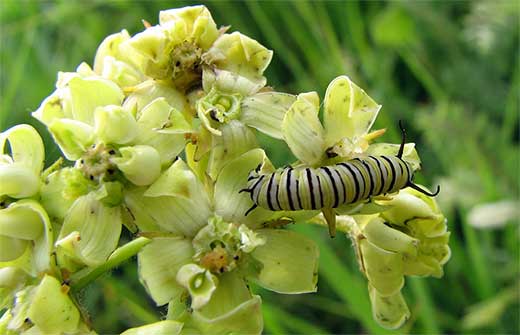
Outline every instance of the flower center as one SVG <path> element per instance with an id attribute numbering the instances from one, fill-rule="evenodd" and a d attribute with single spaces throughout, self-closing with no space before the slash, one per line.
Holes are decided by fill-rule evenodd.
<path id="1" fill-rule="evenodd" d="M 209 219 L 208 225 L 201 229 L 194 239 L 193 244 L 196 251 L 194 259 L 200 266 L 217 275 L 234 270 L 234 269 L 247 267 L 251 264 L 255 263 L 250 254 L 258 245 L 262 245 L 265 241 L 244 225 L 239 226 L 235 224 L 226 222 L 219 217 L 214 217 Z"/>
<path id="2" fill-rule="evenodd" d="M 171 76 L 177 87 L 188 88 L 199 82 L 202 76 L 202 69 L 201 62 L 202 50 L 199 46 L 191 42 L 185 41 L 174 47 L 170 54 L 170 60 Z"/>
<path id="3" fill-rule="evenodd" d="M 84 176 L 90 180 L 99 182 L 103 180 L 107 180 L 109 181 L 114 180 L 117 169 L 116 165 L 111 160 L 117 153 L 115 149 L 105 146 L 102 142 L 89 148 L 81 158 L 79 166 Z"/>

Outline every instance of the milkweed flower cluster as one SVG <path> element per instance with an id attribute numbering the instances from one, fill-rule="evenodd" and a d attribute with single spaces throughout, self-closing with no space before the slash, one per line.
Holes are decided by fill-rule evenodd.
<path id="1" fill-rule="evenodd" d="M 244 193 L 251 171 L 267 174 L 276 170 L 256 140 L 257 131 L 285 141 L 298 160 L 294 165 L 313 167 L 334 164 L 366 155 L 396 155 L 399 145 L 371 143 L 385 130 L 369 131 L 381 107 L 345 75 L 332 80 L 324 98 L 323 125 L 318 117 L 320 102 L 316 92 L 295 95 L 272 90 L 263 74 L 274 53 L 250 37 L 217 26 L 206 6 L 196 6 L 160 11 L 158 26 L 145 22 L 145 30 L 132 36 L 125 30 L 107 37 L 99 46 L 92 67 L 82 62 L 74 72 L 59 72 L 55 90 L 32 115 L 46 126 L 64 157 L 45 170 L 43 141 L 31 126 L 18 125 L 0 134 L 0 308 L 8 309 L 0 320 L 1 333 L 90 333 L 75 293 L 96 277 L 92 274 L 137 254 L 139 279 L 157 306 L 168 305 L 167 320 L 127 330 L 125 334 L 158 333 L 181 334 L 260 333 L 263 328 L 260 297 L 250 290 L 249 281 L 280 294 L 297 294 L 317 291 L 318 246 L 307 237 L 283 228 L 289 222 L 329 223 L 337 217 L 339 229 L 352 237 L 362 271 L 367 279 L 375 319 L 387 328 L 399 327 L 410 315 L 400 291 L 407 275 L 440 277 L 450 254 L 445 220 L 433 199 L 409 188 L 324 212 L 325 218 L 316 211 L 274 211 L 254 205 L 249 195 Z M 406 144 L 402 158 L 416 171 L 421 163 L 413 144 Z M 124 228 L 139 238 L 121 246 L 120 235 Z"/>

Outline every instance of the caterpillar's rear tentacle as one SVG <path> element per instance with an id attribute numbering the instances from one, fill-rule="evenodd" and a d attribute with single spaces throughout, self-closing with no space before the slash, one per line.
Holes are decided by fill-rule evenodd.
<path id="1" fill-rule="evenodd" d="M 403 125 L 401 120 L 399 120 L 399 125 L 402 135 L 402 140 L 397 156 L 398 158 L 402 158 L 403 152 L 404 152 L 404 148 L 406 141 L 406 132 Z"/>
<path id="2" fill-rule="evenodd" d="M 241 189 L 238 193 L 246 192 L 248 193 L 252 193 L 253 191 L 254 190 L 247 188 L 243 188 L 245 189 Z"/>
<path id="3" fill-rule="evenodd" d="M 412 183 L 413 182 L 409 182 L 405 185 L 412 188 L 422 193 L 431 197 L 434 197 L 439 194 L 440 190 L 440 186 L 438 185 L 436 190 L 434 193 L 428 192 L 428 191 L 421 188 L 417 185 Z"/>

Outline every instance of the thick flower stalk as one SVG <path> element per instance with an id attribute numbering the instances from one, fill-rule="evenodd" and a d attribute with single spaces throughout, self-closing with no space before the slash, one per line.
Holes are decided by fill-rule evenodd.
<path id="1" fill-rule="evenodd" d="M 315 291 L 318 249 L 311 240 L 289 231 L 264 228 L 264 224 L 280 215 L 263 209 L 250 218 L 242 215 L 251 202 L 247 196 L 238 192 L 250 170 L 266 159 L 262 150 L 256 149 L 242 155 L 225 165 L 208 197 L 204 191 L 204 185 L 182 160 L 178 160 L 142 195 L 134 194 L 129 196 L 132 210 L 143 235 L 156 238 L 139 255 L 139 271 L 141 280 L 152 297 L 158 305 L 169 303 L 169 318 L 185 322 L 185 327 L 194 328 L 203 333 L 224 333 L 230 331 L 256 333 L 261 331 L 260 297 L 251 294 L 246 280 L 251 280 L 268 289 L 278 292 L 291 294 Z"/>

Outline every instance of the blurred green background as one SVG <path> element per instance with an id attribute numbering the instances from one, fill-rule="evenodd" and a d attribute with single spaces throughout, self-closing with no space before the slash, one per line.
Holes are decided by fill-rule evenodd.
<path id="1" fill-rule="evenodd" d="M 438 199 L 448 219 L 451 238 L 452 258 L 445 267 L 443 279 L 408 279 L 404 291 L 413 317 L 399 333 L 519 333 L 519 131 L 519 3 L 514 1 L 362 2 L 323 1 L 249 2 L 205 2 L 217 23 L 251 36 L 274 51 L 273 61 L 267 71 L 268 83 L 277 90 L 295 93 L 316 90 L 322 96 L 329 82 L 338 75 L 347 74 L 383 107 L 374 128 L 388 128 L 382 141 L 399 143 L 398 120 L 404 120 L 411 141 L 415 141 L 424 164 L 417 180 L 428 185 L 441 184 L 442 190 Z M 45 138 L 49 162 L 58 157 L 59 151 L 50 144 L 47 132 L 29 115 L 53 89 L 57 71 L 73 71 L 82 60 L 92 64 L 96 48 L 106 35 L 126 29 L 133 35 L 143 29 L 140 18 L 157 24 L 159 10 L 193 4 L 189 1 L 147 2 L 107 1 L 26 1 L 0 0 L 0 131 L 22 122 L 34 124 Z M 321 247 L 319 290 L 317 294 L 286 296 L 260 292 L 264 300 L 265 334 L 302 333 L 388 333 L 372 320 L 365 280 L 358 270 L 350 241 L 343 237 L 329 240 L 326 229 L 292 227 L 312 236 Z M 137 280 L 135 261 L 103 277 L 85 290 L 81 298 L 92 318 L 94 328 L 100 333 L 114 333 L 130 327 L 157 320 L 165 315 L 166 309 L 155 308 Z M 263 139 L 269 155 L 280 166 L 290 161 L 287 148 L 280 142 Z"/>

